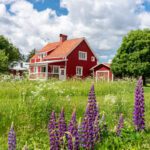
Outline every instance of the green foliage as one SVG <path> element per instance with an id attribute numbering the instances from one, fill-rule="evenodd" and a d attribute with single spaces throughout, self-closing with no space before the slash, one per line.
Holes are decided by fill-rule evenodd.
<path id="1" fill-rule="evenodd" d="M 121 47 L 118 50 L 116 55 L 113 59 L 112 61 L 111 68 L 112 72 L 116 75 L 119 75 L 131 77 L 131 76 L 136 77 L 141 76 L 146 77 L 150 76 L 150 36 L 150 30 L 146 29 L 142 30 L 138 30 L 129 32 L 123 39 Z"/>
<path id="2" fill-rule="evenodd" d="M 28 54 L 27 59 L 26 61 L 29 62 L 31 58 L 35 55 L 36 51 L 36 49 L 34 49 Z"/>
<path id="3" fill-rule="evenodd" d="M 49 136 L 48 125 L 50 117 L 52 110 L 55 110 L 57 119 L 58 118 L 62 107 L 64 108 L 65 116 L 67 123 L 69 123 L 72 113 L 75 107 L 77 112 L 76 114 L 77 120 L 84 115 L 88 100 L 88 93 L 91 86 L 92 80 L 84 80 L 76 81 L 78 80 L 59 81 L 55 80 L 47 81 L 39 81 L 17 80 L 19 81 L 11 80 L 1 80 L 0 83 L 0 149 L 4 150 L 7 149 L 8 137 L 8 133 L 10 128 L 11 122 L 14 122 L 15 129 L 16 133 L 17 143 L 17 150 L 21 150 L 27 141 L 28 150 L 49 150 Z M 95 84 L 96 99 L 98 103 L 100 112 L 101 118 L 104 111 L 105 117 L 108 128 L 108 132 L 103 132 L 103 142 L 97 144 L 95 150 L 102 149 L 110 150 L 119 149 L 142 149 L 142 150 L 150 148 L 149 138 L 150 134 L 149 126 L 150 116 L 150 100 L 149 102 L 150 92 L 149 94 L 150 87 L 144 87 L 145 95 L 145 101 L 146 111 L 145 115 L 146 123 L 146 131 L 141 133 L 135 133 L 133 123 L 132 121 L 133 117 L 134 93 L 136 82 L 126 81 L 122 81 L 118 82 L 99 82 Z M 122 112 L 124 115 L 124 120 L 125 128 L 122 130 L 123 134 L 123 138 L 119 138 L 116 134 L 116 130 L 119 118 L 119 117 Z"/>
<path id="4" fill-rule="evenodd" d="M 8 65 L 13 61 L 16 61 L 22 58 L 22 56 L 17 48 L 5 38 L 1 35 L 0 36 L 0 50 L 3 51 L 3 56 L 5 53 L 5 57 L 6 56 L 4 59 L 6 60 L 6 57 L 8 58 L 7 61 L 6 65 L 3 67 L 3 70 L 7 70 L 8 69 Z"/>
<path id="5" fill-rule="evenodd" d="M 8 66 L 8 57 L 6 56 L 5 55 L 4 51 L 0 50 L 0 72 L 5 71 Z"/>

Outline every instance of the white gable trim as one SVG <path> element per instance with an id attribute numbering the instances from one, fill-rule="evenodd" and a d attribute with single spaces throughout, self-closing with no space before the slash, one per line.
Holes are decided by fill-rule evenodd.
<path id="1" fill-rule="evenodd" d="M 90 69 L 90 70 L 94 70 L 93 69 L 100 65 L 103 65 L 109 68 L 111 67 L 104 64 L 105 63 L 101 63 L 99 64 L 98 64 Z"/>
<path id="2" fill-rule="evenodd" d="M 88 42 L 85 37 L 84 39 L 89 48 L 92 52 L 95 57 L 96 57 L 96 58 L 98 62 L 98 59 L 92 48 L 90 47 Z"/>

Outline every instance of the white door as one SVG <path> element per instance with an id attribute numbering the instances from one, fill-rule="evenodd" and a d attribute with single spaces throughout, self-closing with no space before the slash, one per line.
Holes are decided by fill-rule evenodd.
<path id="1" fill-rule="evenodd" d="M 65 80 L 66 78 L 66 69 L 64 68 L 60 68 L 59 71 L 59 79 L 61 80 Z"/>

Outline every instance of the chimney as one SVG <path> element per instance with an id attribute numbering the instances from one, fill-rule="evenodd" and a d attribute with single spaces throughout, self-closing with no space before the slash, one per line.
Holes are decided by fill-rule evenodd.
<path id="1" fill-rule="evenodd" d="M 61 45 L 66 39 L 67 41 L 67 35 L 61 34 L 60 35 L 60 41 Z"/>

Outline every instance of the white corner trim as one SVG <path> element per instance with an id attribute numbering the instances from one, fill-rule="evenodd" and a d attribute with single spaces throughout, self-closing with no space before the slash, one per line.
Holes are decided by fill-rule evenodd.
<path id="1" fill-rule="evenodd" d="M 90 50 L 91 50 L 93 54 L 96 58 L 98 61 L 98 59 L 95 53 L 91 47 L 90 47 L 88 42 L 85 37 L 84 39 Z"/>

